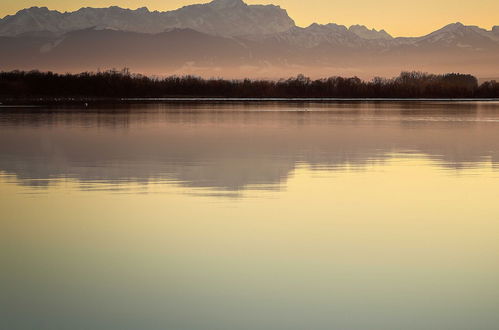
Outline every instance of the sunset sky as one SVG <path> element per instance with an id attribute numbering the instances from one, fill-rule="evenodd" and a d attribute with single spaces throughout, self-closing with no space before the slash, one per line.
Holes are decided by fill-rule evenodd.
<path id="1" fill-rule="evenodd" d="M 477 25 L 489 29 L 495 25 L 499 25 L 499 0 L 480 0 L 472 1 L 438 0 L 401 1 L 397 0 L 352 0 L 348 1 L 326 0 L 245 0 L 250 4 L 275 4 L 287 9 L 289 14 L 299 26 L 306 26 L 314 22 L 323 23 L 328 23 L 332 22 L 345 25 L 362 24 L 371 28 L 384 29 L 395 36 L 415 36 L 427 34 L 449 23 L 459 21 L 468 25 Z M 195 3 L 208 2 L 204 0 L 45 0 L 2 0 L 0 7 L 0 17 L 14 13 L 23 8 L 35 6 L 44 6 L 62 11 L 72 11 L 82 7 L 105 7 L 113 5 L 134 9 L 145 6 L 152 10 L 159 10 L 163 11 L 175 9 L 182 6 Z"/>

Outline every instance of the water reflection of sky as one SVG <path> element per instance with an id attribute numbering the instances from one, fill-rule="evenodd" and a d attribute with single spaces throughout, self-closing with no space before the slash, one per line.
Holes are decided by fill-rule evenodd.
<path id="1" fill-rule="evenodd" d="M 496 329 L 499 322 L 499 203 L 499 122 L 499 105 L 490 103 L 389 103 L 293 104 L 199 104 L 149 105 L 96 109 L 1 109 L 0 119 L 0 330 L 165 330 L 306 330 L 443 330 Z"/>
<path id="2" fill-rule="evenodd" d="M 211 188 L 222 191 L 239 191 L 251 188 L 278 189 L 297 167 L 306 166 L 314 170 L 340 170 L 345 167 L 363 169 L 374 163 L 389 160 L 400 154 L 408 155 L 415 154 L 430 160 L 429 164 L 448 170 L 457 170 L 483 166 L 497 167 L 499 159 L 499 104 L 493 102 L 459 103 L 431 102 L 381 103 L 276 103 L 166 104 L 130 105 L 87 110 L 71 109 L 3 109 L 0 113 L 0 140 L 5 142 L 0 145 L 0 170 L 7 175 L 15 176 L 18 183 L 35 187 L 43 187 L 59 180 L 68 179 L 79 181 L 83 190 L 100 184 L 102 189 L 124 185 L 131 182 L 145 184 L 168 182 L 190 187 Z"/>

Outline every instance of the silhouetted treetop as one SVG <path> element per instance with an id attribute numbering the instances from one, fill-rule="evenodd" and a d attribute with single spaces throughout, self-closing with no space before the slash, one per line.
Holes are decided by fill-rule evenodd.
<path id="1" fill-rule="evenodd" d="M 215 97 L 238 98 L 414 98 L 499 98 L 499 82 L 489 81 L 479 85 L 477 80 L 473 75 L 453 73 L 439 75 L 420 72 L 403 72 L 397 77 L 390 79 L 378 77 L 366 82 L 356 77 L 335 77 L 313 80 L 303 75 L 278 81 L 268 80 L 239 80 L 207 79 L 191 76 L 175 76 L 163 78 L 154 78 L 130 73 L 127 68 L 121 71 L 114 70 L 95 73 L 86 72 L 79 74 L 62 74 L 34 71 L 26 72 L 22 71 L 0 72 L 0 98 L 107 98 L 154 97 Z"/>

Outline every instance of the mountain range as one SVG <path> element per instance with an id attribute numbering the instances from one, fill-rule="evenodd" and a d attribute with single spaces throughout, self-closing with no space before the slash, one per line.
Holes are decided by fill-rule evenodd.
<path id="1" fill-rule="evenodd" d="M 192 5 L 168 12 L 149 11 L 146 7 L 133 10 L 116 7 L 102 8 L 82 8 L 78 11 L 62 13 L 45 8 L 33 7 L 0 19 L 0 70 L 23 69 L 36 69 L 63 72 L 91 71 L 127 67 L 133 71 L 153 75 L 190 74 L 205 76 L 276 78 L 302 73 L 312 76 L 355 75 L 366 78 L 378 75 L 391 76 L 405 69 L 437 72 L 464 72 L 486 77 L 499 76 L 499 25 L 490 30 L 454 23 L 422 37 L 393 37 L 384 30 L 373 30 L 361 25 L 346 26 L 334 24 L 313 24 L 307 27 L 298 27 L 283 8 L 272 5 L 247 5 L 241 0 L 215 0 L 209 3 Z"/>

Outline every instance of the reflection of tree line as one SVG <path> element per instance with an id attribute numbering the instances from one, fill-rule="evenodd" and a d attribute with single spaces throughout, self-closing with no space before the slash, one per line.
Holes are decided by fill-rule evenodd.
<path id="1" fill-rule="evenodd" d="M 55 109 L 40 113 L 27 109 L 16 109 L 9 113 L 0 110 L 0 141 L 10 141 L 0 145 L 0 172 L 15 176 L 22 184 L 44 186 L 53 180 L 69 178 L 85 183 L 105 183 L 120 185 L 161 181 L 175 182 L 180 185 L 234 191 L 246 189 L 250 186 L 272 185 L 275 189 L 287 180 L 294 169 L 301 166 L 328 171 L 341 170 L 346 167 L 358 170 L 399 157 L 402 152 L 404 156 L 428 159 L 429 164 L 444 170 L 487 167 L 497 168 L 499 161 L 499 133 L 497 121 L 497 103 L 453 103 L 443 102 L 425 103 L 431 108 L 427 111 L 415 111 L 412 120 L 399 107 L 408 106 L 413 102 L 366 103 L 356 102 L 353 116 L 342 119 L 342 112 L 337 115 L 327 111 L 296 112 L 292 111 L 251 113 L 235 111 L 163 112 L 154 110 L 147 112 L 141 107 L 119 110 L 68 111 Z M 281 109 L 293 109 L 292 103 L 280 103 Z M 367 111 L 377 115 L 357 121 Z M 105 120 L 108 116 L 117 120 L 116 126 Z M 241 103 L 233 109 L 240 109 L 247 105 Z M 339 104 L 347 110 L 350 104 Z M 383 109 L 382 104 L 391 108 Z"/>
<path id="2" fill-rule="evenodd" d="M 95 73 L 67 74 L 44 73 L 36 71 L 26 72 L 20 71 L 0 72 L 0 96 L 8 98 L 52 97 L 96 97 L 100 98 L 113 97 L 248 97 L 269 98 L 278 97 L 369 98 L 499 98 L 499 83 L 495 81 L 484 82 L 480 86 L 477 79 L 471 75 L 453 73 L 440 75 L 417 72 L 403 72 L 397 78 L 388 79 L 377 77 L 368 82 L 355 77 L 351 78 L 337 77 L 313 80 L 302 75 L 292 78 L 275 81 L 267 80 L 240 80 L 206 79 L 191 76 L 159 78 L 151 78 L 140 75 L 131 74 L 126 69 L 121 71 L 110 71 Z"/>

